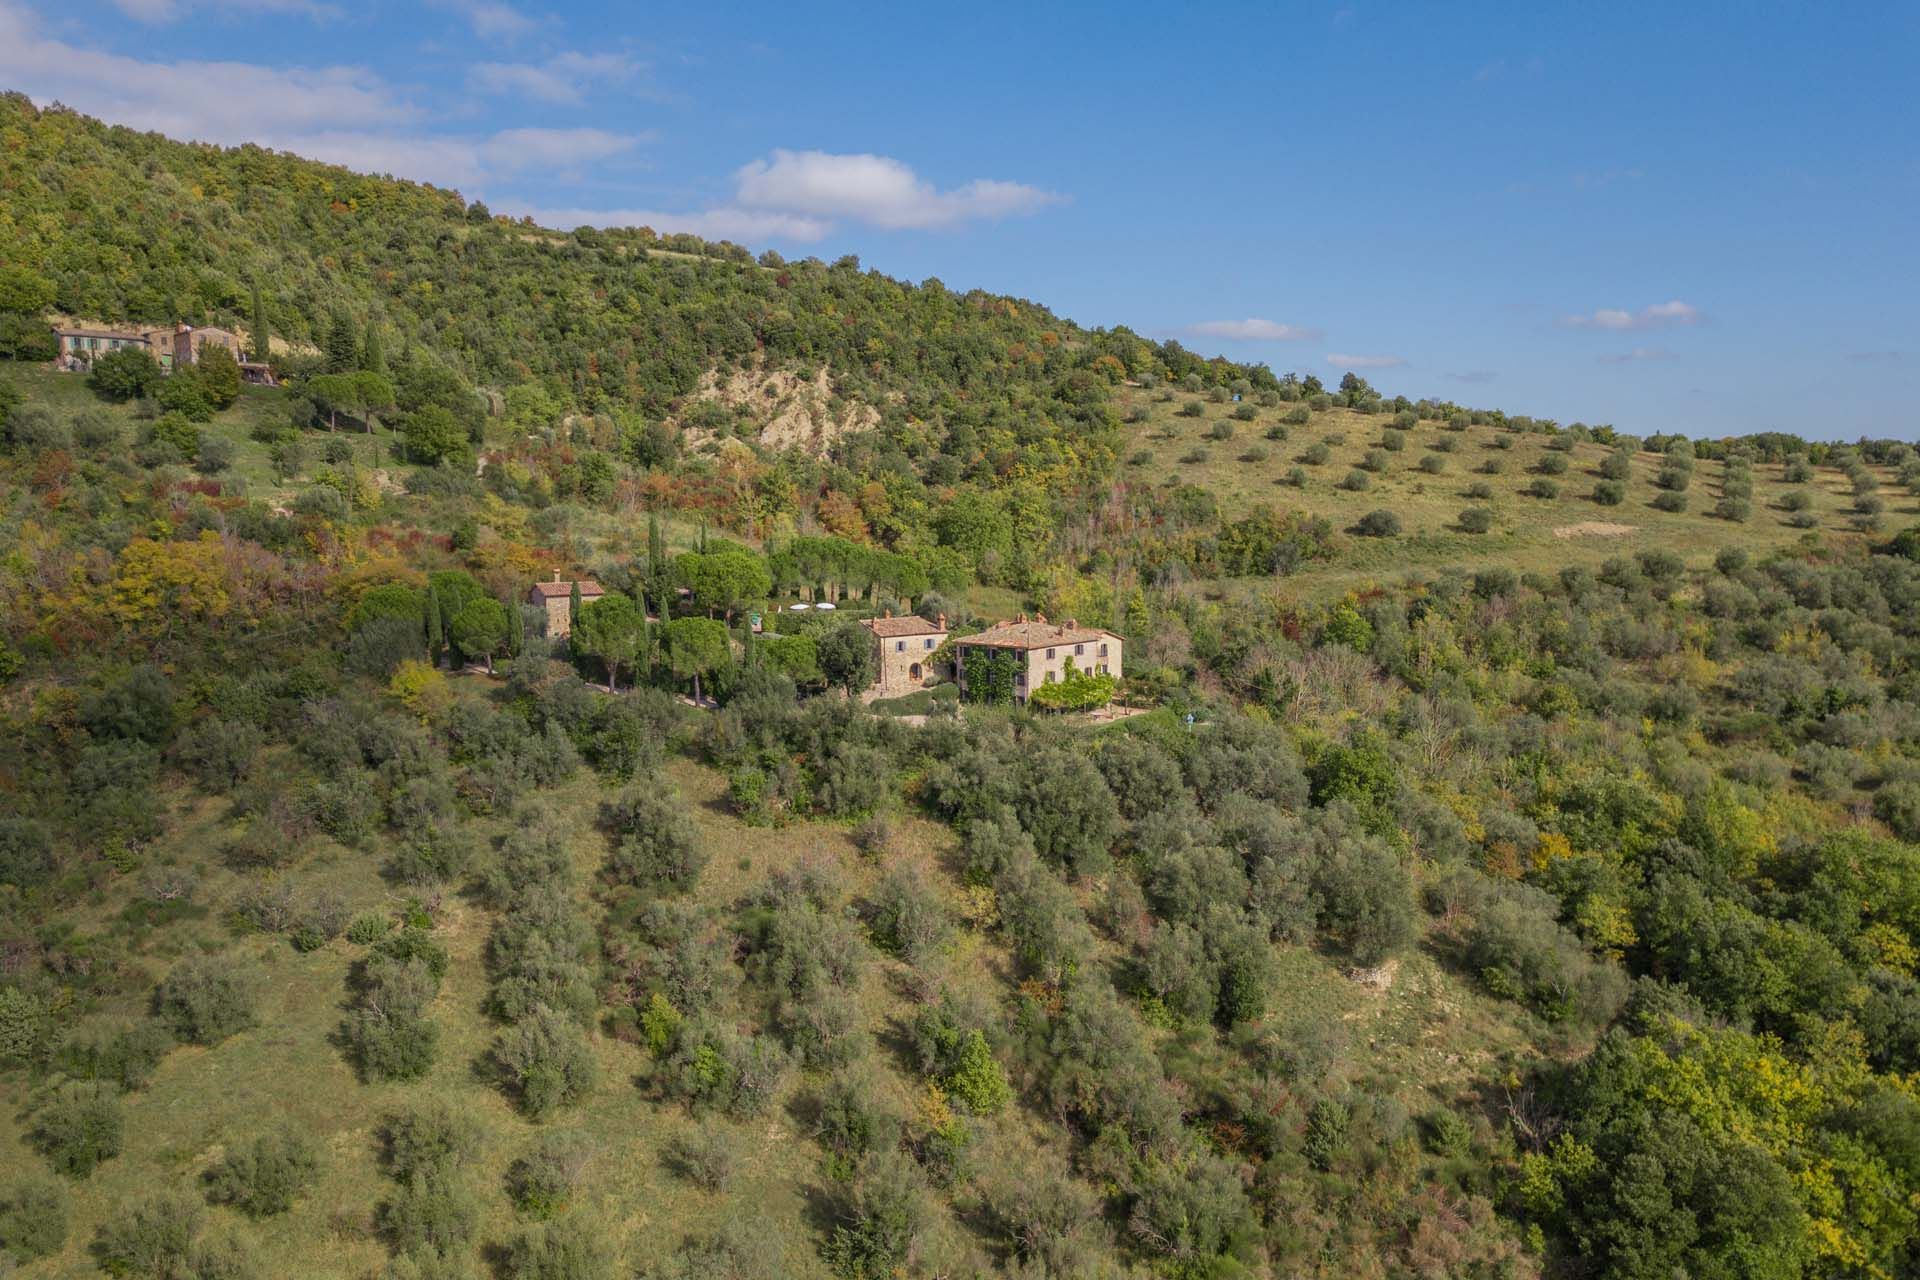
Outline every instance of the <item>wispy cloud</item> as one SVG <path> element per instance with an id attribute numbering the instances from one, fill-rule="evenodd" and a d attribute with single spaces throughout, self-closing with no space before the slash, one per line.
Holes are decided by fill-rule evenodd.
<path id="1" fill-rule="evenodd" d="M 1404 366 L 1408 363 L 1405 358 L 1396 355 L 1329 353 L 1325 358 L 1328 365 L 1350 370 L 1395 368 Z"/>
<path id="2" fill-rule="evenodd" d="M 510 5 L 496 0 L 429 0 L 436 7 L 456 13 L 464 19 L 476 35 L 486 39 L 501 39 L 524 35 L 533 30 L 537 24 L 534 20 Z"/>
<path id="3" fill-rule="evenodd" d="M 1482 384 L 1489 383 L 1497 379 L 1498 375 L 1495 371 L 1485 370 L 1466 370 L 1468 371 L 1450 372 L 1444 375 L 1450 380 L 1462 383 L 1475 384 Z"/>
<path id="4" fill-rule="evenodd" d="M 1603 308 L 1591 313 L 1563 316 L 1561 322 L 1565 327 L 1611 331 L 1651 330 L 1694 325 L 1704 318 L 1702 312 L 1686 302 L 1676 299 L 1643 307 L 1637 311 Z"/>
<path id="5" fill-rule="evenodd" d="M 1885 350 L 1850 352 L 1845 354 L 1844 359 L 1855 363 L 1886 364 L 1899 363 L 1905 359 L 1905 352 L 1889 349 Z"/>
<path id="6" fill-rule="evenodd" d="M 481 62 L 468 70 L 468 85 L 485 93 L 516 95 L 555 105 L 584 106 L 588 89 L 596 83 L 626 81 L 642 69 L 640 64 L 621 54 L 591 54 L 569 51 L 540 63 Z"/>
<path id="7" fill-rule="evenodd" d="M 1637 346 L 1628 351 L 1601 355 L 1598 358 L 1601 363 L 1612 364 L 1664 361 L 1674 359 L 1676 354 L 1665 348 L 1653 346 Z"/>
<path id="8" fill-rule="evenodd" d="M 1608 187 L 1620 182 L 1636 181 L 1644 177 L 1644 170 L 1638 167 L 1619 167 L 1593 171 L 1577 171 L 1572 176 L 1572 185 L 1577 189 L 1598 189 Z"/>
<path id="9" fill-rule="evenodd" d="M 1222 320 L 1197 323 L 1187 327 L 1186 332 L 1195 336 L 1244 341 L 1299 341 L 1316 339 L 1322 336 L 1322 331 L 1315 328 L 1297 326 L 1259 318 L 1250 318 L 1242 320 Z"/>
<path id="10" fill-rule="evenodd" d="M 180 21 L 193 10 L 212 10 L 228 16 L 294 14 L 322 20 L 340 17 L 342 12 L 336 5 L 318 0 L 113 0 L 114 7 L 127 16 L 146 25 L 166 25 Z"/>
<path id="11" fill-rule="evenodd" d="M 846 218 L 887 230 L 948 227 L 965 221 L 1031 214 L 1064 200 L 1063 196 L 1026 184 L 981 178 L 943 192 L 900 161 L 881 155 L 775 150 L 769 158 L 753 161 L 736 171 L 735 205 L 747 209 L 777 212 L 827 220 Z"/>

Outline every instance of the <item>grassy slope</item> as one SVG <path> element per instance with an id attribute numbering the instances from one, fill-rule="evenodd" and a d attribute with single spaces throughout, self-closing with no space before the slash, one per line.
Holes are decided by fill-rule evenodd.
<path id="1" fill-rule="evenodd" d="M 1671 550 L 1701 564 L 1722 548 L 1741 545 L 1756 553 L 1797 543 L 1806 532 L 1791 527 L 1777 504 L 1783 494 L 1803 487 L 1812 493 L 1822 532 L 1848 532 L 1852 488 L 1838 468 L 1817 468 L 1812 484 L 1785 484 L 1778 464 L 1757 464 L 1753 470 L 1753 517 L 1740 525 L 1711 516 L 1724 466 L 1708 459 L 1697 462 L 1687 513 L 1666 513 L 1651 507 L 1661 458 L 1647 452 L 1636 457 L 1625 503 L 1606 508 L 1591 501 L 1599 463 L 1610 450 L 1596 443 L 1575 446 L 1555 500 L 1526 496 L 1548 437 L 1509 434 L 1489 425 L 1452 433 L 1427 420 L 1407 432 L 1406 444 L 1364 493 L 1337 488 L 1390 426 L 1390 415 L 1362 415 L 1340 408 L 1313 413 L 1308 425 L 1288 427 L 1284 442 L 1263 437 L 1294 405 L 1259 409 L 1256 422 L 1236 422 L 1227 416 L 1238 406 L 1215 404 L 1177 390 L 1167 402 L 1156 392 L 1127 388 L 1117 405 L 1124 418 L 1143 405 L 1151 415 L 1146 422 L 1128 422 L 1125 457 L 1146 449 L 1152 459 L 1125 469 L 1129 478 L 1152 485 L 1176 481 L 1209 489 L 1229 518 L 1263 505 L 1324 517 L 1343 530 L 1369 511 L 1387 508 L 1401 517 L 1406 535 L 1387 540 L 1346 539 L 1337 559 L 1289 580 L 1289 586 L 1315 596 L 1333 595 L 1407 569 L 1456 565 L 1550 572 L 1567 565 L 1596 566 L 1608 557 L 1653 549 Z M 1899 528 L 1920 513 L 1920 500 L 1906 493 L 1889 470 L 1879 469 L 1888 527 Z M 1587 522 L 1630 525 L 1635 532 L 1622 537 L 1556 537 L 1553 530 Z M 1462 509 L 1486 505 L 1496 514 L 1494 528 L 1486 535 L 1465 534 L 1455 524 Z M 1444 439 L 1456 442 L 1441 475 L 1420 471 L 1420 460 Z M 1303 451 L 1331 437 L 1343 437 L 1320 467 L 1301 463 Z M 1231 421 L 1235 436 L 1225 443 L 1208 438 L 1220 420 Z M 1493 489 L 1491 500 L 1470 500 L 1466 490 L 1477 481 Z M 1296 465 L 1308 474 L 1305 488 L 1293 488 L 1284 479 Z M 1180 406 L 1198 399 L 1205 408 L 1200 418 L 1178 416 Z M 1482 475 L 1477 468 L 1494 458 L 1504 467 L 1499 475 Z M 1207 455 L 1202 462 L 1180 462 L 1197 448 Z M 1503 451 L 1493 442 L 1504 437 L 1513 443 Z"/>
<path id="2" fill-rule="evenodd" d="M 85 1250 L 99 1224 L 123 1204 L 164 1186 L 187 1187 L 232 1144 L 285 1120 L 318 1137 L 326 1154 L 320 1184 L 285 1217 L 250 1225 L 225 1208 L 210 1210 L 212 1221 L 237 1223 L 260 1242 L 269 1273 L 348 1277 L 372 1274 L 387 1256 L 376 1230 L 375 1207 L 393 1191 L 376 1161 L 381 1118 L 409 1102 L 439 1095 L 483 1119 L 489 1135 L 473 1179 L 485 1207 L 483 1241 L 503 1243 L 518 1225 L 501 1185 L 505 1170 L 536 1133 L 478 1073 L 494 1027 L 482 1011 L 488 983 L 482 956 L 493 916 L 467 900 L 452 899 L 440 915 L 453 963 L 434 1014 L 442 1033 L 439 1061 L 428 1079 L 413 1085 L 361 1084 L 332 1041 L 343 1015 L 349 969 L 363 950 L 343 940 L 303 956 L 278 937 L 235 935 L 225 909 L 246 879 L 219 864 L 227 803 L 174 795 L 185 821 L 147 854 L 148 863 L 194 866 L 203 878 L 194 910 L 134 931 L 130 961 L 154 981 L 183 953 L 234 946 L 259 957 L 272 978 L 259 1026 L 211 1049 L 178 1047 L 147 1087 L 127 1097 L 127 1149 L 73 1189 L 73 1229 L 65 1253 L 24 1270 L 26 1276 L 95 1275 Z M 600 1150 L 584 1176 L 576 1205 L 606 1223 L 628 1265 L 646 1264 L 733 1214 L 765 1216 L 787 1227 L 792 1276 L 825 1276 L 806 1229 L 821 1180 L 819 1149 L 807 1138 L 806 1080 L 768 1117 L 735 1127 L 743 1155 L 734 1183 L 718 1196 L 694 1189 L 668 1172 L 661 1155 L 670 1139 L 697 1123 L 681 1107 L 656 1103 L 641 1083 L 648 1063 L 642 1049 L 595 1034 L 601 1081 L 586 1106 L 551 1123 L 593 1135 Z M 1528 1049 L 1529 1029 L 1522 1015 L 1465 987 L 1423 952 L 1406 956 L 1387 991 L 1356 982 L 1311 950 L 1287 949 L 1272 1014 L 1281 1024 L 1334 1010 L 1351 1032 L 1353 1070 L 1393 1086 L 1416 1115 L 1440 1099 L 1456 1102 Z M 903 819 L 885 859 L 862 857 L 842 824 L 801 823 L 779 830 L 748 828 L 725 812 L 723 777 L 681 759 L 667 767 L 686 798 L 713 856 L 697 895 L 724 911 L 772 870 L 808 858 L 835 864 L 857 899 L 899 858 L 922 860 L 959 903 L 952 837 L 942 828 L 916 818 Z M 876 956 L 860 995 L 878 1049 L 872 1058 L 901 1114 L 911 1114 L 921 1086 L 897 1047 L 908 1003 L 899 967 Z M 301 864 L 284 872 L 304 889 L 336 889 L 357 909 L 396 908 L 405 896 L 380 878 L 378 854 L 347 851 L 322 840 Z M 944 961 L 943 981 L 1004 994 L 1012 966 L 996 940 L 968 929 Z M 24 1140 L 30 1093 L 17 1073 L 0 1084 L 0 1185 L 43 1166 Z M 995 1155 L 989 1174 L 1062 1137 L 1049 1117 L 1017 1110 L 984 1127 L 981 1150 Z M 553 796 L 579 818 L 572 842 L 583 881 L 605 856 L 604 840 L 590 825 L 603 785 L 584 773 Z M 74 923 L 89 933 L 135 916 L 139 875 L 107 873 Z M 938 1230 L 961 1250 L 986 1249 L 960 1221 L 946 1221 Z M 88 1015 L 110 1020 L 139 1012 L 132 1002 Z M 1173 1032 L 1160 1032 L 1167 1052 L 1188 1052 Z"/>

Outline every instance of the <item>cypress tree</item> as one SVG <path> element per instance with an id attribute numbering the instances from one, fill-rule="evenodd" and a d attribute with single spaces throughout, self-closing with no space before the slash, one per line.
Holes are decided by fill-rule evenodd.
<path id="1" fill-rule="evenodd" d="M 257 277 L 252 284 L 252 356 L 255 361 L 266 362 L 270 357 L 270 331 L 263 293 Z"/>
<path id="2" fill-rule="evenodd" d="M 444 642 L 444 629 L 438 593 L 430 586 L 428 594 L 426 624 L 429 660 L 437 665 Z"/>
<path id="3" fill-rule="evenodd" d="M 336 310 L 333 315 L 325 342 L 326 371 L 330 373 L 346 373 L 355 371 L 359 358 L 359 346 L 352 317 L 343 310 Z"/>
<path id="4" fill-rule="evenodd" d="M 509 656 L 518 657 L 523 653 L 525 642 L 525 624 L 524 611 L 517 602 L 510 600 L 506 604 L 508 621 L 507 649 Z"/>
<path id="5" fill-rule="evenodd" d="M 705 517 L 703 516 L 700 524 L 698 542 L 698 548 L 699 554 L 704 555 L 708 554 L 708 525 Z"/>
<path id="6" fill-rule="evenodd" d="M 577 578 L 571 585 L 569 600 L 569 614 L 570 626 L 577 626 L 582 605 L 581 593 Z"/>
<path id="7" fill-rule="evenodd" d="M 380 326 L 377 321 L 370 321 L 367 328 L 360 360 L 360 368 L 367 371 L 382 374 L 388 372 Z"/>
<path id="8" fill-rule="evenodd" d="M 657 514 L 650 514 L 648 529 L 648 573 L 651 578 L 664 572 L 666 559 L 664 540 Z"/>

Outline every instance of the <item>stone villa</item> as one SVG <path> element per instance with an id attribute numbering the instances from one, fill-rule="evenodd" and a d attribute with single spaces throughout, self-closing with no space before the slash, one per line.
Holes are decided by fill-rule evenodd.
<path id="1" fill-rule="evenodd" d="M 590 579 L 562 581 L 556 570 L 552 582 L 536 583 L 528 594 L 527 603 L 544 609 L 546 617 L 546 635 L 560 639 L 570 635 L 572 619 L 570 606 L 573 587 L 578 586 L 583 604 L 600 598 L 606 593 L 600 584 Z"/>
<path id="2" fill-rule="evenodd" d="M 905 694 L 930 683 L 934 676 L 931 658 L 949 636 L 944 613 L 933 622 L 914 615 L 894 617 L 889 609 L 885 616 L 861 620 L 873 635 L 876 671 L 875 691 L 882 696 Z"/>
<path id="3" fill-rule="evenodd" d="M 164 372 L 198 362 L 201 352 L 214 345 L 226 348 L 238 364 L 243 381 L 260 385 L 276 385 L 269 364 L 247 360 L 244 343 L 237 333 L 218 327 L 199 327 L 183 324 L 151 328 L 114 328 L 82 325 L 56 326 L 54 332 L 58 346 L 55 368 L 70 372 L 88 372 L 94 360 L 112 351 L 131 347 L 149 351 Z"/>
<path id="4" fill-rule="evenodd" d="M 989 650 L 1013 654 L 1018 662 L 1014 675 L 1013 697 L 1017 702 L 1026 703 L 1033 688 L 1062 679 L 1069 660 L 1079 672 L 1111 675 L 1117 679 L 1122 675 L 1122 638 L 1104 629 L 1081 627 L 1073 618 L 1055 624 L 1039 613 L 1030 618 L 1022 613 L 1015 619 L 1001 622 L 983 631 L 956 640 L 956 676 L 964 695 L 967 686 L 966 669 L 969 658 L 984 658 Z"/>

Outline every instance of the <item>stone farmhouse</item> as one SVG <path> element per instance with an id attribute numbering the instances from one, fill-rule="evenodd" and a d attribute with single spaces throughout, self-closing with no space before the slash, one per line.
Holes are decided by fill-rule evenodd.
<path id="1" fill-rule="evenodd" d="M 199 327 L 183 324 L 151 328 L 116 328 L 80 325 L 53 327 L 59 351 L 54 364 L 62 371 L 86 373 L 96 359 L 112 351 L 132 347 L 149 351 L 165 373 L 198 362 L 201 352 L 215 345 L 226 348 L 239 366 L 243 381 L 259 385 L 276 385 L 269 364 L 249 360 L 240 335 L 219 327 Z"/>
<path id="2" fill-rule="evenodd" d="M 894 617 L 890 609 L 883 617 L 862 619 L 862 624 L 872 633 L 877 676 L 873 689 L 881 696 L 904 694 L 924 686 L 934 679 L 932 656 L 948 638 L 947 620 L 943 613 L 933 622 L 914 615 Z"/>
<path id="3" fill-rule="evenodd" d="M 583 605 L 606 595 L 603 587 L 596 581 L 589 579 L 562 581 L 556 570 L 552 581 L 534 584 L 528 595 L 527 603 L 543 609 L 546 616 L 546 633 L 549 637 L 564 638 L 570 635 L 572 620 L 570 604 L 573 588 L 578 585 Z"/>
<path id="4" fill-rule="evenodd" d="M 1012 695 L 1017 702 L 1026 703 L 1033 689 L 1062 679 L 1069 660 L 1079 672 L 1122 677 L 1122 638 L 1104 629 L 1081 627 L 1073 618 L 1055 624 L 1039 613 L 1032 618 L 1022 614 L 1012 620 L 1004 621 L 975 634 L 957 639 L 955 670 L 963 695 L 967 689 L 967 667 L 970 660 L 978 663 L 995 651 L 1013 655 L 1017 662 Z"/>

